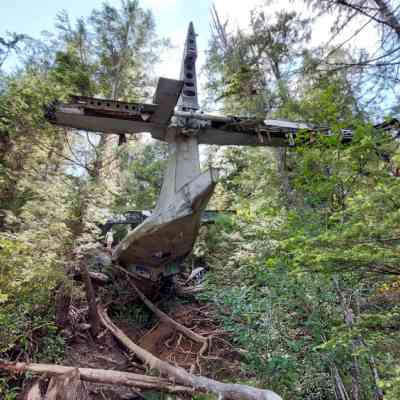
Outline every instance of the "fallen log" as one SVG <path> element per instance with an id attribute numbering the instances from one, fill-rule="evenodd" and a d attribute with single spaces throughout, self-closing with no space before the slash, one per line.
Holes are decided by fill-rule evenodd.
<path id="1" fill-rule="evenodd" d="M 173 379 L 179 384 L 191 387 L 197 392 L 216 394 L 220 399 L 233 400 L 282 400 L 282 398 L 273 391 L 261 389 L 245 385 L 237 384 L 230 384 L 224 383 L 205 377 L 192 374 L 181 368 L 176 367 L 166 362 L 161 360 L 146 350 L 137 345 L 120 329 L 113 323 L 103 308 L 98 304 L 98 314 L 102 323 L 124 346 L 135 354 L 140 360 L 151 368 L 159 371 L 162 375 L 166 375 L 169 379 Z"/>
<path id="2" fill-rule="evenodd" d="M 64 366 L 52 364 L 48 364 L 13 362 L 0 361 L 0 369 L 9 371 L 13 373 L 22 373 L 28 371 L 37 374 L 47 374 L 56 376 L 60 376 L 77 370 L 81 380 L 97 383 L 126 386 L 144 390 L 154 390 L 154 389 L 171 393 L 190 393 L 194 390 L 187 386 L 177 385 L 170 381 L 162 378 L 120 371 L 88 368 L 78 368 L 70 366 Z"/>

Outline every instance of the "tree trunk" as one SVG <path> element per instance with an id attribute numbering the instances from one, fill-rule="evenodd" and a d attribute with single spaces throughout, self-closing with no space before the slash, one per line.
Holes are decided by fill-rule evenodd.
<path id="1" fill-rule="evenodd" d="M 32 386 L 30 386 L 28 390 L 21 394 L 23 395 L 19 396 L 21 397 L 21 400 L 42 400 L 42 397 L 40 389 L 40 381 L 38 380 L 34 382 Z"/>
<path id="2" fill-rule="evenodd" d="M 380 379 L 378 371 L 376 365 L 375 359 L 372 354 L 368 356 L 368 361 L 371 372 L 374 385 L 374 400 L 383 400 L 384 396 L 383 391 L 379 386 L 378 383 Z M 364 340 L 361 341 L 366 348 L 366 344 Z"/>
<path id="3" fill-rule="evenodd" d="M 336 366 L 333 362 L 331 366 L 331 371 L 333 382 L 334 382 L 335 394 L 337 400 L 350 400 L 342 379 Z"/>
<path id="4" fill-rule="evenodd" d="M 275 154 L 277 165 L 277 171 L 280 178 L 281 188 L 285 201 L 284 204 L 289 208 L 293 203 L 293 195 L 292 188 L 290 182 L 289 177 L 286 160 L 287 150 L 283 147 L 279 147 L 275 149 Z"/>

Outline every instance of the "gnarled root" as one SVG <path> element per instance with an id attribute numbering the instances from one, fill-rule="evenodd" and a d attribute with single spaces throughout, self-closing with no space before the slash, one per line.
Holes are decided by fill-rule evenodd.
<path id="1" fill-rule="evenodd" d="M 168 363 L 159 359 L 144 349 L 137 345 L 121 330 L 113 323 L 103 308 L 99 304 L 98 312 L 101 322 L 124 346 L 135 354 L 140 360 L 151 368 L 158 370 L 161 374 L 166 376 L 170 379 L 174 380 L 179 384 L 191 387 L 197 392 L 206 392 L 216 394 L 220 399 L 239 400 L 282 400 L 281 397 L 272 391 L 260 389 L 245 385 L 235 384 L 227 384 L 204 377 L 192 374 L 181 368 L 175 367 Z"/>
<path id="2" fill-rule="evenodd" d="M 131 278 L 131 273 L 128 271 L 118 266 L 113 266 L 120 271 L 125 273 L 128 277 L 130 283 L 133 288 L 138 296 L 147 307 L 162 321 L 169 325 L 177 331 L 183 334 L 183 335 L 197 343 L 201 344 L 200 350 L 197 356 L 197 365 L 199 365 L 199 358 L 204 355 L 207 350 L 209 346 L 209 339 L 201 335 L 200 335 L 181 324 L 176 321 L 170 317 L 152 303 L 135 284 Z M 195 369 L 196 364 L 192 364 L 191 371 L 193 373 Z"/>

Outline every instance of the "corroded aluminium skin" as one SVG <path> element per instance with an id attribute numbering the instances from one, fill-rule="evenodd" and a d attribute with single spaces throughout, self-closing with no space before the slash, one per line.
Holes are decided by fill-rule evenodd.
<path id="1" fill-rule="evenodd" d="M 173 262 L 180 262 L 192 249 L 197 235 L 202 213 L 212 195 L 217 179 L 217 171 L 213 168 L 201 173 L 200 166 L 198 140 L 197 136 L 186 126 L 180 127 L 171 125 L 166 130 L 165 139 L 168 143 L 169 157 L 161 190 L 156 207 L 151 216 L 124 238 L 118 245 L 113 254 L 113 259 L 127 268 L 132 268 L 141 274 L 148 269 L 150 278 L 155 279 L 161 274 L 168 274 L 166 268 Z M 193 24 L 190 23 L 184 50 L 181 72 L 181 78 L 183 86 L 178 102 L 177 109 L 183 111 L 196 111 L 198 107 L 195 65 L 197 56 L 196 39 Z"/>
<path id="2" fill-rule="evenodd" d="M 303 130 L 313 130 L 313 125 L 279 120 L 265 120 L 204 114 L 199 111 L 196 74 L 196 60 L 197 56 L 196 35 L 192 23 L 190 23 L 186 39 L 181 68 L 180 80 L 160 78 L 157 87 L 152 104 L 132 103 L 74 96 L 69 104 L 57 103 L 50 104 L 45 115 L 50 122 L 59 125 L 109 134 L 118 134 L 150 132 L 153 138 L 168 142 L 169 157 L 158 202 L 152 214 L 125 237 L 114 250 L 112 258 L 126 268 L 153 280 L 178 271 L 176 267 L 192 250 L 197 235 L 202 213 L 211 197 L 218 178 L 217 170 L 211 168 L 203 172 L 200 169 L 198 144 L 265 146 L 284 146 L 291 145 L 297 132 Z M 329 129 L 319 127 L 319 131 L 330 133 Z"/>

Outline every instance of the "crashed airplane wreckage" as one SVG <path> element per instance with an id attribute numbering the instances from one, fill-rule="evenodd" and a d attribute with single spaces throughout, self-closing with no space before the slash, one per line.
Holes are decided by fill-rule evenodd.
<path id="1" fill-rule="evenodd" d="M 70 104 L 54 103 L 48 107 L 46 116 L 50 122 L 58 125 L 108 134 L 133 134 L 149 131 L 154 138 L 168 143 L 169 156 L 162 187 L 156 207 L 149 217 L 145 219 L 120 242 L 113 252 L 112 259 L 128 270 L 134 272 L 152 280 L 178 272 L 180 263 L 192 250 L 198 231 L 203 212 L 214 190 L 218 177 L 217 170 L 211 168 L 201 173 L 198 144 L 221 145 L 264 146 L 287 146 L 294 145 L 296 133 L 302 130 L 313 130 L 312 126 L 308 124 L 276 120 L 261 120 L 205 114 L 199 111 L 195 65 L 197 56 L 196 37 L 192 23 L 190 23 L 185 45 L 180 76 L 180 80 L 160 78 L 157 87 L 152 104 L 141 104 L 77 96 L 73 96 Z M 343 130 L 342 141 L 351 141 L 352 135 L 351 130 Z M 322 130 L 322 134 L 331 135 L 330 130 Z"/>

